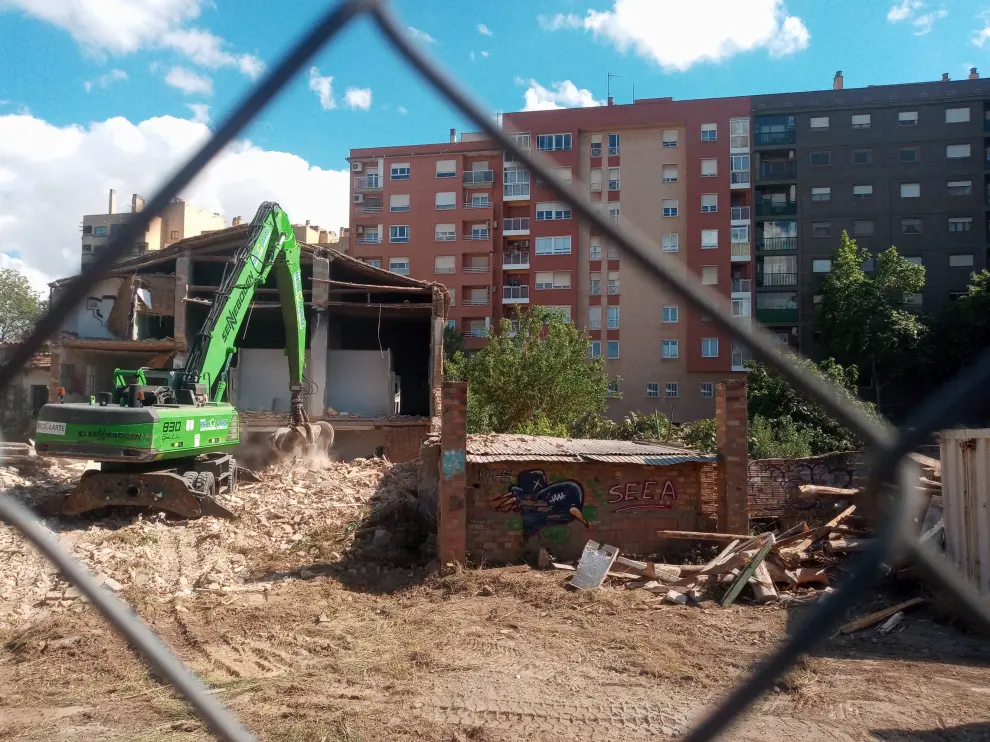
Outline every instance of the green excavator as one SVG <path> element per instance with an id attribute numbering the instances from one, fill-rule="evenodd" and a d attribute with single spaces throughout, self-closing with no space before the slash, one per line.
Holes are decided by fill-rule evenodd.
<path id="1" fill-rule="evenodd" d="M 229 262 L 206 319 L 193 341 L 183 368 L 115 370 L 113 392 L 101 392 L 87 403 L 48 403 L 39 410 L 35 447 L 40 455 L 92 460 L 100 464 L 99 470 L 89 469 L 60 505 L 62 514 L 76 514 L 106 507 L 134 507 L 163 510 L 187 519 L 207 515 L 234 516 L 217 498 L 236 491 L 238 466 L 232 452 L 240 440 L 238 411 L 226 400 L 228 370 L 237 348 L 237 340 L 254 295 L 274 268 L 285 330 L 290 382 L 289 424 L 272 434 L 272 444 L 282 455 L 328 454 L 333 442 L 333 428 L 325 421 L 310 423 L 303 404 L 306 326 L 299 251 L 288 216 L 276 203 L 266 202 L 260 206 L 250 226 L 249 236 Z"/>

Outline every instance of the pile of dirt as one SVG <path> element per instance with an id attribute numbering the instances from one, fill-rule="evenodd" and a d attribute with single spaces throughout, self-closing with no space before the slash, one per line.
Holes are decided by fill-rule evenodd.
<path id="1" fill-rule="evenodd" d="M 276 464 L 258 473 L 257 482 L 242 481 L 236 493 L 224 498 L 224 503 L 239 516 L 235 521 L 206 517 L 191 521 L 177 520 L 160 513 L 110 510 L 69 517 L 45 517 L 43 522 L 71 552 L 107 585 L 135 604 L 174 602 L 198 592 L 266 592 L 275 582 L 327 574 L 348 575 L 352 578 L 377 577 L 390 570 L 406 571 L 432 558 L 431 525 L 421 513 L 417 492 L 419 461 L 393 465 L 384 458 L 339 462 L 301 462 Z M 51 612 L 87 610 L 84 600 L 14 529 L 0 524 L 0 626 L 13 626 Z M 76 464 L 67 466 L 55 465 L 31 477 L 0 468 L 0 480 L 10 495 L 42 512 L 69 491 L 86 466 Z"/>

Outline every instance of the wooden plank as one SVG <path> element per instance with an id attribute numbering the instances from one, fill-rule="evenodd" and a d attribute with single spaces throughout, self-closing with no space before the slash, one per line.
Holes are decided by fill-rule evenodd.
<path id="1" fill-rule="evenodd" d="M 657 565 L 651 562 L 644 562 L 625 558 L 620 555 L 616 559 L 615 563 L 633 570 L 638 574 L 651 579 L 677 579 L 680 575 L 680 570 L 676 567 L 670 567 L 663 565 Z"/>
<path id="2" fill-rule="evenodd" d="M 800 533 L 789 536 L 777 540 L 775 544 L 775 551 L 780 552 L 784 546 L 788 546 L 795 543 L 810 539 L 809 545 L 815 541 L 828 535 L 832 529 L 828 526 L 819 526 Z M 806 547 L 804 547 L 799 550 L 803 551 Z"/>
<path id="3" fill-rule="evenodd" d="M 831 553 L 848 553 L 864 551 L 868 549 L 873 542 L 873 539 L 857 538 L 841 538 L 826 542 L 825 547 L 826 552 Z"/>
<path id="4" fill-rule="evenodd" d="M 782 540 L 804 533 L 810 529 L 806 522 L 802 522 L 775 536 L 776 543 L 779 545 Z"/>
<path id="5" fill-rule="evenodd" d="M 723 542 L 730 542 L 734 540 L 748 540 L 752 537 L 745 535 L 719 533 L 667 530 L 660 530 L 655 533 L 662 538 L 677 540 L 697 540 Z"/>
<path id="6" fill-rule="evenodd" d="M 479 572 L 483 576 L 510 573 L 518 573 L 530 571 L 531 569 L 530 565 L 526 564 L 522 564 L 520 565 L 513 565 L 497 568 L 486 569 Z"/>
<path id="7" fill-rule="evenodd" d="M 884 635 L 888 634 L 896 628 L 902 621 L 904 617 L 903 611 L 894 614 L 877 628 L 878 633 Z"/>
<path id="8" fill-rule="evenodd" d="M 365 284 L 346 282 L 337 280 L 318 278 L 313 278 L 312 281 L 326 284 L 330 287 L 330 291 L 336 293 L 337 291 L 352 290 L 363 293 L 410 293 L 429 294 L 432 290 L 432 286 L 395 286 L 371 284 Z"/>
<path id="9" fill-rule="evenodd" d="M 806 484 L 799 485 L 798 489 L 801 495 L 809 497 L 817 496 L 834 497 L 852 497 L 860 494 L 860 489 L 842 488 L 821 485 Z"/>
<path id="10" fill-rule="evenodd" d="M 922 604 L 926 603 L 926 598 L 916 597 L 893 606 L 849 622 L 840 628 L 840 634 L 850 634 L 872 626 L 885 620 L 894 614 Z"/>
<path id="11" fill-rule="evenodd" d="M 757 567 L 752 577 L 749 581 L 753 591 L 757 603 L 763 604 L 779 600 L 779 595 L 774 585 L 767 567 L 765 558 Z"/>
<path id="12" fill-rule="evenodd" d="M 740 572 L 723 598 L 721 603 L 722 607 L 728 607 L 733 603 L 749 580 L 753 576 L 757 569 L 774 546 L 774 539 L 773 534 L 767 534 L 769 536 L 753 558 Z"/>
<path id="13" fill-rule="evenodd" d="M 573 572 L 577 569 L 574 566 L 561 563 L 552 562 L 551 565 L 554 569 L 565 571 Z"/>
<path id="14" fill-rule="evenodd" d="M 922 545 L 931 541 L 936 545 L 940 543 L 940 538 L 939 538 L 944 531 L 944 520 L 940 519 L 934 526 L 922 535 L 919 541 Z"/>
<path id="15" fill-rule="evenodd" d="M 856 505 L 851 505 L 840 513 L 822 527 L 830 528 L 840 525 L 843 520 L 853 514 L 856 509 Z M 817 537 L 803 539 L 799 541 L 793 546 L 779 553 L 787 553 L 796 554 L 804 551 L 813 544 Z M 813 529 L 814 532 L 819 529 Z"/>

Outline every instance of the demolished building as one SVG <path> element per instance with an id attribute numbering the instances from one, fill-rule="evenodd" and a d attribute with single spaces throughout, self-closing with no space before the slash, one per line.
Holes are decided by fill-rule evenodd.
<path id="1" fill-rule="evenodd" d="M 302 272 L 307 324 L 306 407 L 311 420 L 329 419 L 337 433 L 336 451 L 343 457 L 385 454 L 394 462 L 414 459 L 440 410 L 443 328 L 451 297 L 442 285 L 408 278 L 370 266 L 327 246 L 301 243 Z M 250 225 L 244 224 L 180 241 L 159 251 L 145 253 L 120 263 L 65 320 L 52 350 L 49 386 L 52 401 L 64 389 L 64 401 L 84 401 L 112 387 L 114 368 L 174 367 L 183 365 L 189 346 L 202 325 L 233 254 L 248 238 Z M 241 430 L 250 433 L 268 433 L 285 423 L 289 408 L 288 366 L 284 353 L 285 337 L 274 274 L 258 289 L 237 345 L 238 351 L 231 368 L 228 388 L 231 401 L 241 412 Z M 70 278 L 51 284 L 53 303 Z"/>

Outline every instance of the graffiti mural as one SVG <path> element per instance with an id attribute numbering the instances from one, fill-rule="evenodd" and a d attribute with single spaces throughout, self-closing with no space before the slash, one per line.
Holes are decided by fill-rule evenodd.
<path id="1" fill-rule="evenodd" d="M 643 482 L 633 481 L 613 486 L 608 492 L 609 498 L 606 502 L 610 504 L 629 503 L 615 509 L 615 513 L 640 510 L 669 510 L 673 508 L 673 503 L 677 498 L 676 489 L 671 481 L 666 479 L 661 486 L 659 481 L 648 480 Z"/>
<path id="2" fill-rule="evenodd" d="M 566 525 L 576 520 L 589 527 L 589 523 L 583 513 L 584 503 L 584 492 L 581 484 L 573 480 L 564 480 L 548 484 L 547 475 L 543 470 L 533 470 L 520 471 L 514 485 L 510 475 L 506 491 L 495 499 L 494 507 L 501 512 L 519 512 L 522 516 L 524 535 L 528 536 L 538 532 L 545 527 Z"/>
<path id="3" fill-rule="evenodd" d="M 801 511 L 816 511 L 826 507 L 819 499 L 802 496 L 799 487 L 805 484 L 814 484 L 842 488 L 852 488 L 855 476 L 855 465 L 846 455 L 810 459 L 785 461 L 779 460 L 755 460 L 750 462 L 748 472 L 752 516 L 761 513 L 770 516 L 780 515 L 786 510 Z"/>

